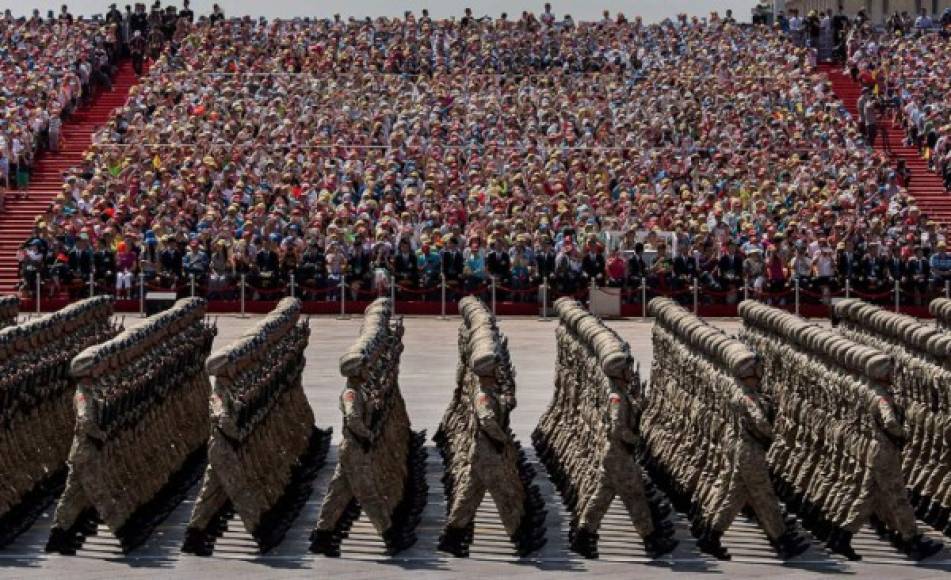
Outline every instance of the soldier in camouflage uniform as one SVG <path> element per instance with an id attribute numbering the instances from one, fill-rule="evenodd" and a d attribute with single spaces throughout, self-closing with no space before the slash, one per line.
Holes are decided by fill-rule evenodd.
<path id="1" fill-rule="evenodd" d="M 621 497 L 635 527 L 642 536 L 648 554 L 655 557 L 672 551 L 678 543 L 673 538 L 673 526 L 664 520 L 671 511 L 660 494 L 653 490 L 636 461 L 634 453 L 639 441 L 638 419 L 640 404 L 639 373 L 626 343 L 573 300 L 561 299 L 554 304 L 560 323 L 556 333 L 558 344 L 554 398 L 533 434 L 536 449 L 573 516 L 569 532 L 571 549 L 588 558 L 597 558 L 598 529 L 605 513 L 616 495 Z"/>
<path id="2" fill-rule="evenodd" d="M 462 558 L 467 556 L 476 512 L 487 490 L 495 501 L 504 526 L 520 555 L 524 556 L 543 547 L 545 511 L 538 487 L 530 483 L 534 475 L 509 427 L 509 416 L 516 404 L 514 375 L 505 339 L 498 330 L 494 318 L 482 302 L 475 298 L 464 298 L 459 305 L 463 318 L 459 339 L 460 363 L 454 397 L 434 438 L 443 456 L 446 473 L 444 480 L 447 499 L 448 520 L 438 548 Z"/>
<path id="3" fill-rule="evenodd" d="M 869 520 L 899 548 L 914 559 L 923 559 L 939 551 L 942 545 L 919 534 L 900 469 L 904 431 L 890 391 L 894 375 L 893 358 L 879 350 L 862 345 L 778 309 L 747 300 L 739 308 L 745 324 L 740 337 L 763 358 L 764 389 L 776 405 L 777 436 L 767 458 L 779 492 L 788 507 L 799 514 L 804 524 L 833 551 L 852 559 L 861 558 L 851 547 L 851 537 Z"/>
<path id="4" fill-rule="evenodd" d="M 28 528 L 39 514 L 61 491 L 66 475 L 66 465 L 75 419 L 72 402 L 73 388 L 68 376 L 68 365 L 73 356 L 88 346 L 110 339 L 117 331 L 111 320 L 113 309 L 111 299 L 101 297 L 78 302 L 61 310 L 0 331 L 0 427 L 0 470 L 4 475 L 0 484 L 0 547 Z"/>
<path id="5" fill-rule="evenodd" d="M 651 378 L 651 390 L 641 424 L 645 437 L 645 455 L 653 477 L 661 482 L 682 509 L 686 508 L 692 519 L 691 531 L 697 538 L 700 549 L 722 559 L 730 556 L 719 540 L 743 507 L 751 508 L 776 551 L 783 558 L 795 557 L 807 548 L 803 538 L 785 522 L 779 502 L 772 488 L 765 458 L 772 436 L 772 428 L 764 411 L 759 389 L 760 370 L 754 353 L 739 342 L 703 322 L 671 300 L 658 298 L 650 301 L 650 312 L 655 318 L 653 333 L 654 357 Z"/>
<path id="6" fill-rule="evenodd" d="M 845 300 L 836 304 L 833 310 L 833 321 L 838 323 L 838 331 L 848 339 L 893 355 L 896 367 L 891 388 L 899 414 L 904 417 L 906 438 L 902 450 L 902 471 L 918 517 L 950 535 L 951 491 L 948 486 L 951 481 L 947 476 L 951 470 L 951 371 L 946 367 L 951 355 L 951 334 L 916 320 L 858 300 Z M 936 301 L 931 307 L 940 313 L 942 301 Z"/>
<path id="7" fill-rule="evenodd" d="M 339 556 L 341 542 L 361 510 L 365 510 L 372 524 L 383 537 L 388 555 L 394 555 L 416 542 L 415 529 L 426 501 L 424 433 L 413 433 L 398 384 L 403 329 L 401 321 L 391 320 L 392 307 L 389 299 L 378 299 L 367 308 L 359 339 L 341 359 L 340 368 L 348 383 L 341 395 L 340 406 L 343 417 L 343 440 L 339 449 L 337 466 L 321 510 L 320 518 L 312 535 L 311 551 L 333 557 Z"/>
<path id="8" fill-rule="evenodd" d="M 299 323 L 300 301 L 290 298 L 280 301 L 276 309 L 235 343 L 211 356 L 206 365 L 209 375 L 216 377 L 211 403 L 212 434 L 209 446 L 209 465 L 187 529 L 183 551 L 210 556 L 216 539 L 226 528 L 228 517 L 236 510 L 262 553 L 279 544 L 312 490 L 312 481 L 326 457 L 330 433 L 314 428 L 314 416 L 303 390 L 304 355 L 310 332 L 308 323 Z"/>
<path id="9" fill-rule="evenodd" d="M 204 323 L 205 302 L 200 299 L 180 300 L 172 309 L 147 320 L 142 326 L 80 353 L 72 360 L 70 374 L 77 383 L 76 407 L 83 420 L 78 421 L 70 455 L 67 488 L 57 506 L 47 550 L 73 554 L 98 518 L 102 520 L 118 538 L 125 553 L 140 545 L 185 496 L 189 487 L 199 478 L 204 467 L 208 434 L 207 409 L 210 384 L 203 368 L 217 329 Z"/>

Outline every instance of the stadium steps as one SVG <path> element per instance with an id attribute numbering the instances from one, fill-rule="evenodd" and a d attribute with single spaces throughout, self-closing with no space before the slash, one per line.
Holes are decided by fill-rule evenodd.
<path id="1" fill-rule="evenodd" d="M 6 209 L 0 212 L 0 295 L 15 292 L 18 282 L 18 265 L 17 254 L 21 245 L 30 237 L 36 217 L 42 214 L 62 190 L 63 173 L 81 162 L 94 134 L 110 117 L 114 109 L 125 104 L 130 88 L 138 82 L 129 59 L 120 63 L 111 91 L 100 91 L 88 105 L 78 108 L 62 126 L 59 152 L 41 152 L 35 161 L 28 188 L 24 191 L 7 191 Z"/>
<path id="2" fill-rule="evenodd" d="M 905 145 L 905 130 L 888 118 L 879 130 L 885 132 L 894 160 L 903 159 L 910 170 L 912 179 L 909 193 L 916 199 L 916 203 L 930 218 L 941 224 L 951 223 L 951 195 L 945 189 L 942 179 L 934 172 L 929 169 L 927 162 L 916 147 Z M 861 94 L 861 85 L 856 82 L 837 65 L 820 65 L 819 70 L 827 74 L 834 92 L 842 100 L 845 107 L 854 119 L 858 119 L 857 101 Z M 879 138 L 874 146 L 876 150 L 884 150 L 884 142 Z"/>

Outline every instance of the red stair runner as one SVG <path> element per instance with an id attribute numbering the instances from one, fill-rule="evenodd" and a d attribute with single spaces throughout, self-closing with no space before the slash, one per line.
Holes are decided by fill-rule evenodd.
<path id="1" fill-rule="evenodd" d="M 911 172 L 911 184 L 908 191 L 916 200 L 918 207 L 932 219 L 941 224 L 951 223 L 951 195 L 946 191 L 941 177 L 929 169 L 928 164 L 916 147 L 906 145 L 904 141 L 906 136 L 904 129 L 889 118 L 884 118 L 879 130 L 886 133 L 893 159 L 904 159 Z M 846 108 L 858 123 L 857 101 L 861 95 L 861 84 L 853 81 L 849 75 L 844 73 L 840 65 L 820 65 L 819 70 L 826 73 L 829 78 L 834 92 L 843 102 Z M 884 150 L 884 142 L 878 137 L 874 149 Z"/>
<path id="2" fill-rule="evenodd" d="M 110 92 L 99 92 L 88 106 L 81 107 L 62 125 L 59 151 L 55 153 L 46 151 L 39 154 L 34 163 L 26 199 L 13 199 L 22 195 L 23 191 L 8 191 L 5 210 L 0 211 L 0 295 L 15 292 L 18 282 L 17 250 L 30 237 L 36 216 L 41 214 L 62 190 L 62 173 L 81 162 L 94 132 L 109 119 L 113 110 L 124 105 L 130 88 L 138 82 L 130 62 L 126 60 L 120 64 Z"/>

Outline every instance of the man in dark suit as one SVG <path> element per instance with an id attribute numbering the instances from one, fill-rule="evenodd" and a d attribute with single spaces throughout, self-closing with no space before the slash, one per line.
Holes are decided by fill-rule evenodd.
<path id="1" fill-rule="evenodd" d="M 541 238 L 540 246 L 535 253 L 535 270 L 537 279 L 536 283 L 541 283 L 547 279 L 550 283 L 555 271 L 555 264 L 557 255 L 553 248 L 550 236 L 544 234 Z"/>
<path id="2" fill-rule="evenodd" d="M 582 260 L 582 273 L 585 283 L 590 285 L 593 280 L 596 286 L 603 286 L 605 273 L 606 263 L 604 256 L 596 239 L 592 238 L 588 240 L 586 251 Z"/>
<path id="3" fill-rule="evenodd" d="M 464 261 L 462 253 L 458 247 L 458 241 L 455 236 L 451 236 L 448 241 L 446 249 L 442 250 L 441 261 L 442 274 L 446 282 L 447 292 L 447 299 L 454 300 L 458 289 L 464 268 Z"/>

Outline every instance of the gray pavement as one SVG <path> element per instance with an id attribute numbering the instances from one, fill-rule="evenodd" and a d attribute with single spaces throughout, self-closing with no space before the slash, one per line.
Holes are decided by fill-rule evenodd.
<path id="1" fill-rule="evenodd" d="M 947 549 L 926 563 L 914 564 L 868 530 L 857 536 L 853 546 L 866 557 L 862 562 L 849 562 L 815 545 L 798 559 L 785 563 L 777 559 L 757 525 L 741 516 L 724 539 L 734 561 L 718 562 L 697 551 L 683 515 L 676 515 L 679 547 L 671 556 L 653 562 L 645 558 L 639 538 L 616 501 L 602 527 L 601 560 L 585 561 L 567 551 L 567 515 L 540 464 L 537 480 L 548 503 L 548 544 L 536 557 L 520 560 L 513 554 L 491 501 L 487 498 L 479 514 L 471 558 L 457 560 L 435 551 L 436 539 L 445 521 L 445 505 L 441 483 L 442 467 L 437 451 L 430 445 L 428 466 L 429 500 L 420 528 L 418 545 L 394 559 L 383 556 L 383 545 L 364 518 L 356 523 L 339 559 L 318 558 L 307 551 L 309 533 L 316 521 L 336 457 L 341 418 L 336 401 L 343 384 L 336 360 L 358 333 L 360 319 L 313 318 L 304 386 L 320 427 L 334 426 L 335 437 L 328 463 L 321 471 L 313 494 L 282 545 L 264 556 L 255 554 L 253 543 L 237 519 L 218 543 L 214 557 L 202 558 L 181 554 L 179 549 L 195 493 L 169 517 L 147 544 L 129 556 L 122 555 L 115 540 L 104 527 L 74 558 L 43 553 L 51 513 L 46 514 L 32 529 L 0 553 L 0 578 L 142 578 L 183 577 L 236 580 L 249 577 L 362 579 L 491 577 L 552 578 L 586 576 L 656 578 L 684 575 L 716 574 L 739 578 L 813 578 L 830 572 L 896 579 L 943 577 L 951 570 L 951 552 Z M 461 319 L 408 318 L 400 377 L 401 386 L 415 429 L 426 428 L 431 436 L 451 398 L 456 363 L 456 332 Z M 554 321 L 507 317 L 499 322 L 508 337 L 517 375 L 519 405 L 512 417 L 512 426 L 531 457 L 530 433 L 549 401 L 555 360 Z M 650 363 L 650 324 L 637 319 L 610 322 L 630 343 L 647 379 Z M 216 347 L 232 341 L 255 320 L 221 316 Z M 731 332 L 738 328 L 737 321 L 717 320 L 715 324 Z M 140 318 L 126 318 L 127 327 L 139 324 Z"/>

